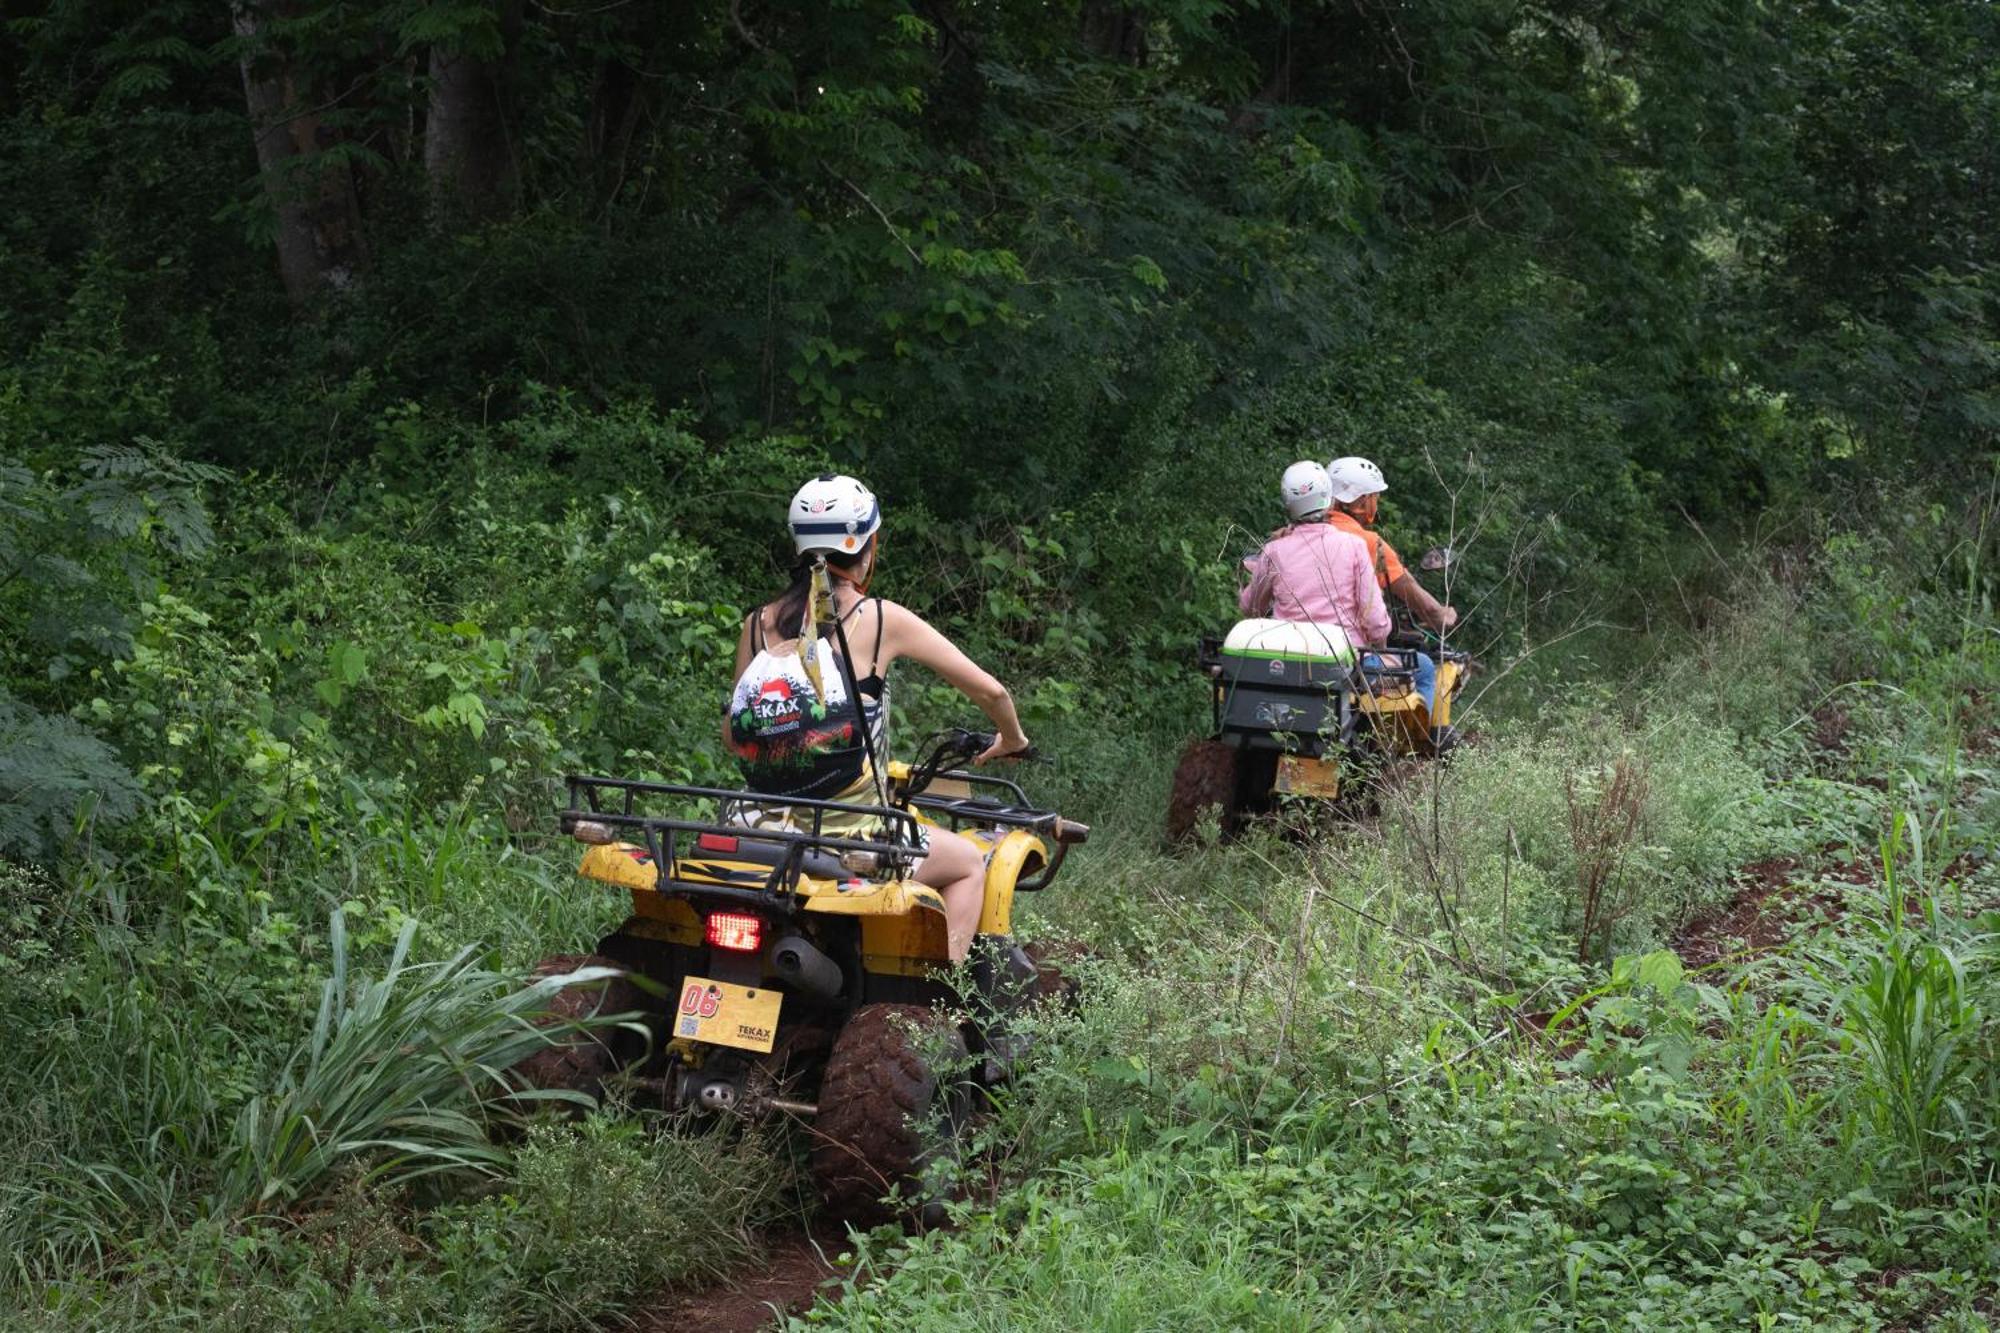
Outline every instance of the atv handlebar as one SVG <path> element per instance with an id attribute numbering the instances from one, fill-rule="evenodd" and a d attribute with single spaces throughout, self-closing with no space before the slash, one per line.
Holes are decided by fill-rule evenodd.
<path id="1" fill-rule="evenodd" d="M 1019 785 L 1007 778 L 954 770 L 949 766 L 984 754 L 997 742 L 997 733 L 955 728 L 931 738 L 929 753 L 911 769 L 898 797 L 908 806 L 921 808 L 933 817 L 944 817 L 954 828 L 962 821 L 1010 824 L 1046 837 L 1055 843 L 1054 854 L 1039 873 L 1016 884 L 1019 891 L 1033 891 L 1045 887 L 1052 880 L 1071 847 L 1085 843 L 1091 831 L 1087 825 L 1061 817 L 1057 812 L 1033 809 Z M 1003 790 L 1016 803 L 1011 809 L 988 795 L 946 796 L 926 795 L 926 790 L 941 777 L 971 786 Z M 1033 746 L 1007 757 L 1027 760 L 1041 758 Z"/>
<path id="2" fill-rule="evenodd" d="M 997 733 L 974 731 L 962 728 L 952 728 L 933 736 L 927 743 L 930 752 L 911 767 L 903 789 L 908 796 L 919 795 L 938 778 L 959 763 L 974 759 L 990 750 L 997 742 Z M 1039 751 L 1032 745 L 1001 757 L 1021 761 L 1039 759 Z M 984 779 L 1005 786 L 1014 787 L 1003 779 Z M 1026 799 L 1014 788 L 1017 799 Z"/>
<path id="3" fill-rule="evenodd" d="M 1471 653 L 1448 647 L 1444 636 L 1422 623 L 1407 607 L 1396 605 L 1391 607 L 1392 630 L 1388 641 L 1390 647 L 1427 652 L 1440 661 L 1450 661 L 1462 664 L 1471 661 Z M 1454 630 L 1464 623 L 1462 618 L 1454 626 Z"/>

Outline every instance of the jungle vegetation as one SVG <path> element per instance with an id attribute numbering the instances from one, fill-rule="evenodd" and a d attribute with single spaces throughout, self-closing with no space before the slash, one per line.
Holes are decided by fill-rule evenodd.
<path id="1" fill-rule="evenodd" d="M 782 1142 L 669 1127 L 624 1109 L 488 1132 L 530 965 L 616 922 L 551 826 L 566 770 L 731 782 L 714 725 L 737 625 L 783 578 L 780 507 L 802 477 L 831 466 L 864 477 L 888 506 L 882 591 L 931 617 L 1010 684 L 1054 764 L 1032 780 L 1102 830 L 1034 924 L 1097 948 L 1088 1003 L 984 1130 L 993 1181 L 946 1234 L 854 1237 L 852 1290 L 802 1321 L 859 1327 L 1987 1327 L 2000 1274 L 1995 562 L 2000 426 L 2000 10 L 1972 0 L 696 0 L 672 5 L 574 0 L 23 0 L 0 18 L 0 802 L 0 1306 L 10 1327 L 579 1328 L 753 1260 L 763 1230 L 811 1210 Z M 1157 824 L 1173 750 L 1205 721 L 1190 646 L 1229 617 L 1235 557 L 1272 526 L 1285 463 L 1368 454 L 1391 476 L 1383 526 L 1402 549 L 1460 548 L 1451 596 L 1488 671 L 1467 720 L 1482 740 L 1366 827 L 1163 858 Z M 964 717 L 950 693 L 913 679 L 899 697 L 901 735 Z"/>

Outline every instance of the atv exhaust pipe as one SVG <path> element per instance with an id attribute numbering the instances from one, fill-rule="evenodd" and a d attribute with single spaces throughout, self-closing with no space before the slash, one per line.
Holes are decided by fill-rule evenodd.
<path id="1" fill-rule="evenodd" d="M 838 997 L 844 985 L 844 977 L 839 965 L 801 936 L 795 934 L 782 937 L 772 945 L 769 956 L 770 967 L 778 976 L 800 990 L 822 1000 L 832 1000 Z"/>

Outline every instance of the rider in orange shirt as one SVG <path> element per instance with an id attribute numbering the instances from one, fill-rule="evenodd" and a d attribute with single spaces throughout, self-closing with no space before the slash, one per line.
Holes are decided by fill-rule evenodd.
<path id="1" fill-rule="evenodd" d="M 1372 528 L 1378 513 L 1378 496 L 1386 490 L 1386 479 L 1373 461 L 1352 456 L 1333 460 L 1328 467 L 1334 502 L 1327 514 L 1328 524 L 1362 539 L 1368 545 L 1370 560 L 1380 586 L 1400 599 L 1423 624 L 1442 636 L 1458 622 L 1456 609 L 1438 602 L 1409 572 L 1392 546 Z M 1437 667 L 1430 653 L 1414 653 L 1415 685 L 1430 712 L 1435 716 Z M 1433 740 L 1440 753 L 1454 747 L 1457 739 L 1453 727 L 1433 728 Z M 1363 658 L 1364 666 L 1379 665 L 1380 659 Z"/>
<path id="2" fill-rule="evenodd" d="M 1378 513 L 1378 496 L 1387 489 L 1382 471 L 1370 460 L 1352 456 L 1331 461 L 1327 469 L 1334 488 L 1334 502 L 1326 521 L 1366 541 L 1380 587 L 1398 597 L 1423 624 L 1440 634 L 1452 629 L 1459 617 L 1454 608 L 1437 602 L 1408 571 L 1395 550 L 1373 527 Z"/>

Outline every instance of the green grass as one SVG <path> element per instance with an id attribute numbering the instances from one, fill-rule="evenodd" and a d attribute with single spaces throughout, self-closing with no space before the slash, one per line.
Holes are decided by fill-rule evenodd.
<path id="1" fill-rule="evenodd" d="M 1960 632 L 1961 601 L 1906 572 L 1868 585 L 1958 649 L 1912 657 L 1905 629 L 1864 634 L 1839 606 L 1847 554 L 1831 546 L 1822 569 L 1797 586 L 1752 576 L 1704 631 L 1654 643 L 1633 675 L 1579 684 L 1575 665 L 1544 653 L 1484 705 L 1479 744 L 1403 788 L 1374 820 L 1167 858 L 1157 845 L 1168 764 L 1200 701 L 1197 681 L 1112 734 L 1090 710 L 1051 707 L 1034 732 L 1058 761 L 1020 777 L 1098 829 L 1051 891 L 1020 905 L 1022 932 L 1089 941 L 1084 1014 L 1041 1019 L 1042 1054 L 979 1132 L 1001 1192 L 975 1192 L 950 1234 L 855 1237 L 856 1290 L 801 1322 L 829 1327 L 1118 1328 L 1976 1326 L 1996 1275 L 1995 985 L 1996 812 L 1982 779 L 1998 664 L 1991 638 Z M 10 1255 L 0 1315 L 21 1327 L 573 1328 L 754 1258 L 759 1225 L 810 1211 L 791 1145 L 622 1114 L 489 1137 L 501 1067 L 533 1041 L 517 977 L 541 954 L 579 950 L 623 914 L 622 897 L 575 881 L 571 848 L 507 830 L 477 794 L 425 815 L 362 792 L 242 837 L 224 816 L 162 810 L 151 865 L 96 863 L 59 882 L 11 870 L 0 934 L 0 1007 L 20 1037 L 0 1081 L 0 1235 Z M 1663 950 L 1685 919 L 1728 901 L 1736 865 L 1775 856 L 1847 911 L 1843 924 L 1761 958 L 1687 974 Z M 1811 716 L 1840 669 L 1858 672 L 1843 750 L 1821 752 Z M 1868 885 L 1843 882 L 1857 856 L 1882 868 Z"/>
<path id="2" fill-rule="evenodd" d="M 1749 582 L 1732 613 L 1658 658 L 1622 688 L 1507 708 L 1434 787 L 1426 780 L 1376 820 L 1303 847 L 1271 840 L 1167 862 L 1146 846 L 1157 785 L 1139 785 L 1090 859 L 1044 917 L 1052 930 L 1115 941 L 1132 966 L 1105 968 L 1082 1019 L 1047 1033 L 1051 1048 L 990 1135 L 1025 1183 L 963 1206 L 958 1230 L 915 1240 L 859 1238 L 851 1291 L 794 1323 L 829 1328 L 1234 1328 L 1987 1327 L 2000 1266 L 1993 998 L 1999 978 L 2000 877 L 1977 858 L 1946 876 L 1931 849 L 1949 827 L 1958 852 L 1996 832 L 1978 783 L 1950 787 L 1946 813 L 1906 819 L 1899 805 L 1916 787 L 1869 781 L 1875 772 L 1966 774 L 1992 761 L 1956 747 L 1966 688 L 1992 690 L 2000 659 L 1979 641 L 1947 667 L 1927 658 L 1891 715 L 1863 717 L 1844 756 L 1802 744 L 1828 587 Z M 1689 916 L 1728 901 L 1737 864 L 1786 854 L 1807 886 L 1861 853 L 1884 865 L 1878 882 L 1838 889 L 1846 916 L 1774 953 L 1692 975 L 1660 947 Z M 1627 837 L 1586 839 L 1572 817 L 1616 762 L 1643 769 Z M 1594 865 L 1618 894 L 1613 967 L 1578 966 L 1581 895 Z M 1902 675 L 1902 647 L 1878 642 L 1870 668 L 1886 683 Z M 1910 608 L 1951 624 L 1957 605 L 1948 594 Z"/>

